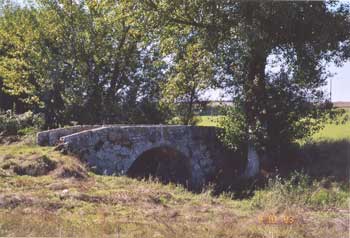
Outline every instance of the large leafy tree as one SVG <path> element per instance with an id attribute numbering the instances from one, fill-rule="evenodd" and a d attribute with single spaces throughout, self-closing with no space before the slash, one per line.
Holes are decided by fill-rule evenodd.
<path id="1" fill-rule="evenodd" d="M 10 4 L 6 5 L 4 13 L 0 20 L 2 38 L 0 48 L 7 51 L 0 60 L 1 69 L 1 75 L 4 79 L 4 86 L 8 92 L 20 98 L 37 111 L 43 111 L 46 116 L 47 126 L 59 126 L 75 120 L 79 123 L 89 123 L 148 122 L 152 121 L 159 122 L 163 119 L 156 102 L 160 94 L 158 80 L 163 80 L 163 75 L 159 69 L 163 67 L 156 45 L 145 44 L 143 40 L 145 33 L 141 31 L 136 24 L 135 17 L 132 10 L 133 6 L 130 1 L 108 1 L 98 2 L 94 1 L 42 0 L 29 7 L 21 7 Z"/>
<path id="2" fill-rule="evenodd" d="M 6 5 L 2 8 L 2 12 L 0 24 L 0 45 L 1 50 L 0 73 L 1 73 L 3 90 L 8 93 L 23 99 L 28 103 L 30 102 L 37 101 L 37 97 L 34 96 L 35 88 L 34 84 L 30 82 L 33 81 L 34 72 L 30 66 L 29 60 L 34 53 L 34 49 L 27 43 L 35 41 L 38 37 L 37 33 L 34 29 L 33 22 L 34 12 L 29 9 L 20 9 L 18 6 Z"/>
<path id="3" fill-rule="evenodd" d="M 199 36 L 206 40 L 208 49 L 212 50 L 217 56 L 218 72 L 225 74 L 224 81 L 226 86 L 232 86 L 232 97 L 235 103 L 235 114 L 230 114 L 233 122 L 238 120 L 234 117 L 243 118 L 244 123 L 241 127 L 244 133 L 238 133 L 243 139 L 249 142 L 247 176 L 252 176 L 258 173 L 261 163 L 269 162 L 271 157 L 278 153 L 293 140 L 301 138 L 310 134 L 317 128 L 318 123 L 330 109 L 324 94 L 321 89 L 326 84 L 327 74 L 326 69 L 327 63 L 333 62 L 340 64 L 349 58 L 350 33 L 349 5 L 336 2 L 277 2 L 211 1 L 207 0 L 197 1 L 190 1 L 144 0 L 142 6 L 152 17 L 162 24 L 164 28 L 172 28 L 176 25 L 195 27 Z M 277 70 L 271 71 L 268 66 L 271 59 L 281 62 Z M 235 116 L 240 111 L 244 117 Z"/>

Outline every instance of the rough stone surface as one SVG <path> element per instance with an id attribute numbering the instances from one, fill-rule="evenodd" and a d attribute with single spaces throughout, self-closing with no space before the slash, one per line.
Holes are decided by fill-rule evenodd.
<path id="1" fill-rule="evenodd" d="M 73 126 L 71 127 L 54 129 L 40 132 L 37 135 L 37 144 L 43 146 L 53 146 L 58 144 L 61 137 L 65 136 L 79 132 L 92 129 L 94 128 L 103 127 L 100 125 L 79 125 L 77 126 Z"/>
<path id="2" fill-rule="evenodd" d="M 194 187 L 199 187 L 209 182 L 214 176 L 217 171 L 218 162 L 226 156 L 224 149 L 217 137 L 218 128 L 212 127 L 179 126 L 146 125 L 132 126 L 115 125 L 111 126 L 105 126 L 72 134 L 65 136 L 60 139 L 64 146 L 66 151 L 77 155 L 91 166 L 97 173 L 109 175 L 121 175 L 126 174 L 128 170 L 138 157 L 145 152 L 155 148 L 164 147 L 169 147 L 183 154 L 189 161 L 189 169 L 191 176 L 189 183 Z M 58 136 L 69 132 L 67 131 L 55 131 L 54 135 L 46 134 L 39 134 L 37 139 L 41 141 L 41 144 L 50 144 L 55 143 L 59 140 Z"/>

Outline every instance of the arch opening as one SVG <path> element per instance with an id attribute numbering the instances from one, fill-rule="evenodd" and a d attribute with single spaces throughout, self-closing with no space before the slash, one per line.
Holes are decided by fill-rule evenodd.
<path id="1" fill-rule="evenodd" d="M 133 163 L 127 172 L 127 176 L 134 178 L 141 179 L 145 178 L 147 179 L 151 177 L 159 179 L 163 183 L 176 183 L 181 184 L 187 187 L 189 186 L 191 176 L 190 163 L 189 159 L 184 155 L 178 151 L 170 147 L 166 146 L 161 146 L 146 151 L 141 154 Z"/>

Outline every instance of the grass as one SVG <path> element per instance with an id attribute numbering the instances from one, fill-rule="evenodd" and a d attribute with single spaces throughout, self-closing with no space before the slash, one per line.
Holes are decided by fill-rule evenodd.
<path id="1" fill-rule="evenodd" d="M 320 131 L 313 135 L 312 139 L 316 141 L 325 140 L 336 140 L 349 139 L 350 141 L 350 121 L 348 121 L 344 124 L 330 123 L 326 124 L 324 128 Z M 200 126 L 218 126 L 220 125 L 219 121 L 222 116 L 197 116 L 196 118 L 198 121 L 197 125 Z M 348 108 L 346 112 L 349 117 L 350 117 L 350 111 Z"/>
<path id="2" fill-rule="evenodd" d="M 201 126 L 219 126 L 219 121 L 221 117 L 222 119 L 222 116 L 197 116 L 196 118 L 198 121 L 196 125 Z"/>
<path id="3" fill-rule="evenodd" d="M 349 196 L 349 190 L 344 187 L 339 186 L 337 183 L 330 183 L 329 185 L 327 180 L 315 181 L 310 176 L 297 172 L 293 172 L 289 178 L 283 179 L 278 176 L 269 180 L 268 185 L 262 190 L 256 191 L 251 201 L 253 207 L 262 208 L 266 208 L 285 209 L 292 206 L 308 208 L 315 210 L 330 209 L 328 210 L 346 209 L 348 208 Z"/>
<path id="4" fill-rule="evenodd" d="M 0 236 L 56 236 L 60 237 L 75 236 L 94 237 L 98 236 L 115 237 L 264 237 L 335 237 L 346 237 L 349 227 L 348 223 L 349 215 L 347 207 L 349 202 L 349 189 L 336 182 L 330 184 L 320 181 L 312 181 L 307 175 L 297 174 L 288 179 L 272 178 L 267 187 L 256 192 L 254 196 L 241 200 L 233 199 L 231 194 L 212 195 L 212 190 L 209 188 L 198 194 L 192 193 L 180 186 L 172 184 L 164 185 L 155 180 L 140 181 L 126 177 L 100 176 L 87 171 L 85 177 L 73 176 L 61 176 L 59 172 L 64 167 L 73 171 L 80 172 L 82 165 L 73 157 L 62 155 L 50 148 L 31 145 L 12 144 L 0 146 L 0 162 L 10 155 L 12 160 L 19 163 L 24 158 L 38 158 L 45 156 L 59 165 L 42 176 L 19 175 L 15 173 L 8 175 L 0 175 Z"/>
<path id="5" fill-rule="evenodd" d="M 0 177 L 11 177 L 17 175 L 29 175 L 34 176 L 49 175 L 53 175 L 58 178 L 65 177 L 71 177 L 82 178 L 87 176 L 87 171 L 78 159 L 71 156 L 63 155 L 56 151 L 54 151 L 52 147 L 40 147 L 35 145 L 18 143 L 19 144 L 4 145 L 0 145 Z"/>
<path id="6" fill-rule="evenodd" d="M 140 181 L 122 176 L 100 176 L 91 172 L 75 157 L 60 154 L 51 147 L 40 147 L 33 144 L 20 142 L 7 145 L 0 145 L 0 236 L 15 236 L 96 237 L 202 237 L 267 238 L 275 237 L 284 238 L 312 237 L 316 238 L 341 237 L 348 237 L 350 216 L 349 209 L 350 198 L 349 177 L 349 135 L 346 130 L 350 128 L 350 124 L 343 125 L 327 125 L 321 134 L 315 135 L 314 140 L 304 145 L 302 155 L 309 158 L 306 164 L 298 164 L 306 171 L 293 173 L 283 178 L 276 176 L 269 178 L 266 186 L 256 188 L 252 196 L 237 200 L 234 193 L 222 193 L 216 196 L 212 187 L 205 188 L 202 193 L 193 193 L 178 185 L 172 184 L 165 185 L 154 179 Z M 215 126 L 219 117 L 201 117 L 199 125 Z"/>
<path id="7" fill-rule="evenodd" d="M 332 140 L 350 139 L 350 121 L 344 124 L 328 124 L 320 131 L 314 135 L 313 136 L 314 139 L 317 140 L 334 139 Z"/>

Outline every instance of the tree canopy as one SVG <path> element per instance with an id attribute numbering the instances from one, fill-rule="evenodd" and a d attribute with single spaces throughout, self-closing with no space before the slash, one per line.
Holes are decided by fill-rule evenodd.
<path id="1" fill-rule="evenodd" d="M 195 34 L 205 40 L 207 48 L 215 54 L 217 74 L 224 86 L 232 89 L 231 95 L 236 107 L 235 114 L 229 113 L 229 119 L 224 122 L 224 126 L 228 127 L 237 126 L 237 118 L 245 122 L 238 134 L 246 141 L 250 141 L 255 146 L 262 158 L 268 158 L 294 140 L 302 138 L 314 132 L 320 126 L 320 122 L 330 110 L 330 104 L 321 87 L 326 84 L 327 74 L 326 67 L 328 63 L 333 62 L 340 64 L 349 58 L 350 36 L 349 5 L 333 1 L 329 2 L 275 2 L 263 1 L 259 2 L 243 1 L 162 1 L 144 0 L 143 4 L 145 11 L 151 11 L 163 27 L 171 29 L 176 25 L 185 29 L 190 27 L 195 29 Z M 229 145 L 233 139 L 230 135 L 226 136 Z M 277 70 L 271 70 L 270 65 L 277 66 Z M 237 131 L 228 128 L 228 132 Z M 238 117 L 237 112 L 244 115 Z"/>
<path id="2" fill-rule="evenodd" d="M 322 88 L 327 83 L 327 64 L 334 63 L 338 66 L 350 58 L 350 4 L 335 1 L 323 2 L 301 2 L 201 0 L 192 1 L 174 0 L 71 1 L 63 0 L 38 0 L 26 6 L 19 6 L 9 0 L 1 4 L 0 25 L 0 73 L 1 99 L 22 104 L 22 108 L 45 113 L 47 127 L 57 127 L 73 122 L 90 124 L 99 123 L 165 123 L 175 116 L 181 118 L 182 123 L 189 124 L 193 122 L 193 105 L 198 102 L 202 93 L 210 87 L 226 89 L 234 103 L 234 110 L 230 110 L 223 122 L 226 133 L 222 138 L 229 146 L 244 141 L 252 145 L 252 150 L 259 154 L 260 162 L 268 161 L 292 142 L 309 135 L 319 128 L 320 122 L 331 112 L 332 106 Z M 1 107 L 10 107 L 5 103 Z"/>
<path id="3" fill-rule="evenodd" d="M 128 17 L 132 7 L 130 2 L 105 1 L 101 2 L 89 1 L 37 1 L 35 6 L 21 7 L 10 4 L 3 7 L 3 16 L 1 20 L 1 42 L 0 47 L 2 51 L 0 72 L 4 80 L 4 92 L 17 96 L 37 111 L 41 111 L 45 113 L 48 126 L 58 126 L 73 121 L 90 124 L 97 123 L 158 121 L 162 120 L 161 113 L 151 113 L 158 110 L 157 99 L 159 95 L 159 83 L 164 77 L 161 70 L 163 66 L 159 59 L 157 45 L 147 43 L 143 41 L 144 34 L 137 27 L 133 18 Z M 143 114 L 149 116 L 139 117 Z"/>

